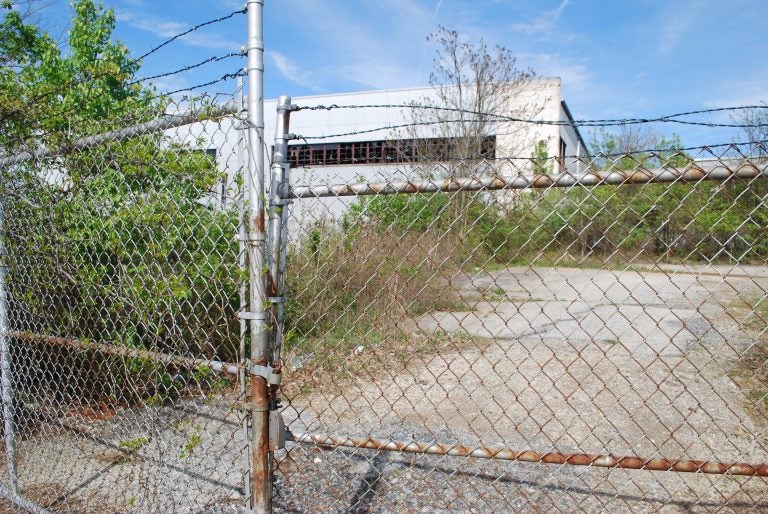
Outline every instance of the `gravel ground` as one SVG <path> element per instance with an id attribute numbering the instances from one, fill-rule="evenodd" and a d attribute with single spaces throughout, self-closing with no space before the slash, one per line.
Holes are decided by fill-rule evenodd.
<path id="1" fill-rule="evenodd" d="M 373 347 L 354 353 L 345 365 L 354 364 L 354 359 L 371 361 L 379 371 L 328 384 L 293 398 L 283 413 L 291 431 L 338 434 L 344 436 L 552 451 L 768 463 L 768 428 L 765 418 L 756 416 L 731 373 L 741 355 L 763 328 L 755 327 L 752 305 L 768 291 L 768 270 L 758 267 L 709 267 L 698 269 L 671 266 L 651 271 L 618 273 L 604 270 L 520 268 L 457 277 L 450 285 L 472 309 L 432 313 L 407 322 L 402 330 L 439 336 L 446 342 L 438 349 L 411 354 L 406 365 Z M 635 512 L 768 511 L 768 483 L 760 478 L 535 464 L 289 444 L 276 454 L 275 510 L 293 512 L 389 512 L 630 511 Z M 213 397 L 177 401 L 174 405 L 121 410 L 96 416 L 77 409 L 18 442 L 20 487 L 23 495 L 57 512 L 242 512 L 247 455 L 235 393 L 225 392 Z M 0 481 L 8 484 L 3 462 Z M 14 510 L 5 502 L 0 512 Z"/>
<path id="2" fill-rule="evenodd" d="M 40 427 L 37 432 L 20 440 L 17 446 L 19 486 L 22 495 L 54 512 L 242 512 L 247 452 L 241 429 L 239 412 L 231 407 L 234 394 L 222 394 L 213 399 L 179 401 L 172 405 L 118 410 L 93 417 L 77 410 Z M 3 462 L 2 484 L 7 484 L 7 473 Z"/>
<path id="3" fill-rule="evenodd" d="M 441 352 L 414 354 L 404 369 L 389 368 L 374 376 L 362 376 L 293 400 L 291 430 L 396 440 L 498 447 L 522 450 L 593 453 L 661 458 L 768 463 L 768 429 L 765 418 L 752 416 L 746 396 L 730 376 L 737 361 L 765 326 L 754 329 L 753 304 L 768 291 L 768 270 L 761 267 L 707 267 L 700 269 L 670 266 L 650 272 L 535 268 L 517 268 L 457 277 L 450 285 L 472 309 L 427 314 L 412 322 L 408 330 L 445 335 L 447 342 Z M 768 483 L 759 478 L 501 462 L 460 458 L 297 446 L 288 450 L 279 467 L 279 504 L 283 510 L 315 512 L 496 511 L 762 511 L 768 509 Z M 357 358 L 386 363 L 388 356 L 368 347 Z"/>

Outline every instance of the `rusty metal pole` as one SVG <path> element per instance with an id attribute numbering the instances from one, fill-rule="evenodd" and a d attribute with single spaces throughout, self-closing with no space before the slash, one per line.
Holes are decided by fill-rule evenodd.
<path id="1" fill-rule="evenodd" d="M 248 169 L 246 157 L 246 135 L 247 123 L 240 117 L 246 112 L 244 82 L 242 76 L 237 77 L 237 91 L 238 117 L 236 122 L 238 131 L 237 158 L 238 165 L 237 174 L 240 179 L 239 184 L 237 197 L 238 207 L 238 238 L 239 244 L 238 265 L 244 276 L 248 268 L 246 239 L 247 233 L 246 227 L 247 219 L 245 195 L 247 194 L 248 174 Z M 246 458 L 247 470 L 244 477 L 244 497 L 247 507 L 251 505 L 250 445 L 249 430 L 249 404 L 248 385 L 245 368 L 239 365 L 238 376 L 243 413 L 242 424 L 242 432 L 247 440 L 248 454 Z M 248 320 L 241 318 L 240 325 L 238 360 L 243 363 L 248 357 L 246 353 L 246 347 L 249 327 Z M 239 311 L 244 312 L 249 310 L 248 285 L 244 279 L 239 286 Z"/>
<path id="2" fill-rule="evenodd" d="M 251 509 L 257 513 L 271 512 L 271 453 L 269 447 L 269 384 L 270 370 L 269 325 L 265 308 L 266 304 L 265 284 L 266 273 L 265 244 L 266 240 L 264 198 L 264 122 L 263 99 L 264 46 L 263 41 L 263 0 L 247 0 L 248 38 L 246 46 L 248 91 L 247 109 L 248 137 L 248 230 L 246 235 L 248 251 L 249 273 L 249 312 L 241 315 L 250 321 L 250 360 L 248 367 L 250 372 L 251 414 Z"/>

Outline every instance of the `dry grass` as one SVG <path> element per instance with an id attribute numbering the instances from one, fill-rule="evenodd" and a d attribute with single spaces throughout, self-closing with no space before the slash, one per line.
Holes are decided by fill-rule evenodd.
<path id="1" fill-rule="evenodd" d="M 372 227 L 359 227 L 352 233 L 335 232 L 291 257 L 291 265 L 298 270 L 289 283 L 286 351 L 285 358 L 290 367 L 291 360 L 304 361 L 291 374 L 293 379 L 286 392 L 288 397 L 321 385 L 325 386 L 362 374 L 369 375 L 404 365 L 413 355 L 434 350 L 442 345 L 456 343 L 453 337 L 428 335 L 415 330 L 411 321 L 413 316 L 436 310 L 447 310 L 467 307 L 449 284 L 449 277 L 459 269 L 461 259 L 454 239 L 430 232 L 412 232 L 400 233 L 394 229 L 376 230 Z"/>

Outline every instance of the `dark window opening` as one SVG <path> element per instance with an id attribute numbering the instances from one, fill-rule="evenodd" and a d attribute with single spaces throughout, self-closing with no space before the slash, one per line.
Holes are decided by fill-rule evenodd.
<path id="1" fill-rule="evenodd" d="M 430 138 L 411 140 L 387 140 L 315 144 L 290 145 L 288 153 L 291 167 L 375 164 L 410 163 L 422 161 L 443 161 L 455 159 L 494 159 L 496 152 L 496 136 L 487 136 L 481 143 L 479 149 L 465 148 L 458 139 L 448 138 Z"/>
<path id="2" fill-rule="evenodd" d="M 558 162 L 559 164 L 560 172 L 564 172 L 566 168 L 565 164 L 565 157 L 567 154 L 567 145 L 564 140 L 560 137 Z"/>

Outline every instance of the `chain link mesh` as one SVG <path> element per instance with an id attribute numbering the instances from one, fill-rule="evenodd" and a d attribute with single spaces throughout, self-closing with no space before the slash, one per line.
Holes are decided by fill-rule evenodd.
<path id="1" fill-rule="evenodd" d="M 267 180 L 270 236 L 264 281 L 273 358 L 253 365 L 283 375 L 278 408 L 287 425 L 287 447 L 274 451 L 274 509 L 294 511 L 738 510 L 767 508 L 768 442 L 768 238 L 768 163 L 764 146 L 652 151 L 587 158 L 458 158 L 440 137 L 398 162 L 359 166 L 353 162 L 293 168 L 290 188 L 277 194 L 282 179 Z M 4 446 L 0 493 L 30 511 L 179 512 L 240 511 L 251 491 L 246 375 L 247 325 L 247 284 L 245 244 L 257 242 L 243 224 L 245 143 L 236 105 L 183 105 L 163 105 L 166 115 L 152 120 L 146 115 L 87 125 L 79 138 L 60 131 L 39 135 L 47 147 L 12 141 L 1 162 L 3 335 L 2 364 Z M 489 157 L 485 139 L 474 147 Z"/>
<path id="2" fill-rule="evenodd" d="M 276 456 L 276 505 L 284 510 L 378 512 L 435 511 L 506 512 L 523 510 L 594 511 L 760 510 L 768 507 L 765 478 L 768 473 L 768 272 L 768 175 L 765 149 L 734 146 L 685 152 L 662 151 L 578 159 L 436 159 L 394 165 L 301 167 L 294 169 L 285 311 L 283 411 L 292 442 Z"/>
<path id="3" fill-rule="evenodd" d="M 243 276 L 238 232 L 242 203 L 238 121 L 226 113 L 235 109 L 189 105 L 165 105 L 166 116 L 155 120 L 111 120 L 117 132 L 60 142 L 61 152 L 29 147 L 24 157 L 2 166 L 2 236 L 5 252 L 8 329 L 4 362 L 10 365 L 18 495 L 42 510 L 69 512 L 164 512 L 239 511 L 246 499 L 249 450 L 245 432 L 240 305 Z M 9 467 L 3 464 L 0 480 L 9 491 L 12 487 Z"/>

